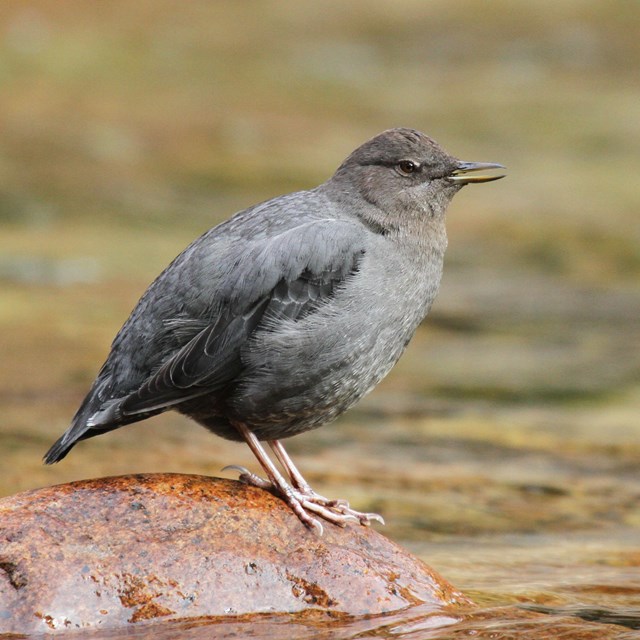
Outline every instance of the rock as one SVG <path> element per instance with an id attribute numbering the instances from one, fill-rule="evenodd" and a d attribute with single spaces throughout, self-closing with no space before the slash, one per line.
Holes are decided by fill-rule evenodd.
<path id="1" fill-rule="evenodd" d="M 344 529 L 326 524 L 322 538 L 306 529 L 283 502 L 265 491 L 230 480 L 173 474 L 152 474 L 88 480 L 30 491 L 0 500 L 0 633 L 38 633 L 70 628 L 111 629 L 150 619 L 173 620 L 209 616 L 239 616 L 248 614 L 291 613 L 318 610 L 340 614 L 361 615 L 397 611 L 413 605 L 433 606 L 434 611 L 447 606 L 468 605 L 470 601 L 418 559 L 373 530 L 355 524 Z"/>

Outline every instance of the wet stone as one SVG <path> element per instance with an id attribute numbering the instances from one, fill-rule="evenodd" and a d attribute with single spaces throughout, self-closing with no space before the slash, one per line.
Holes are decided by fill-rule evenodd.
<path id="1" fill-rule="evenodd" d="M 222 617 L 322 611 L 342 615 L 382 614 L 417 605 L 452 611 L 470 601 L 421 561 L 373 530 L 356 524 L 341 528 L 327 524 L 322 538 L 306 529 L 283 502 L 265 491 L 230 480 L 173 474 L 152 474 L 88 480 L 30 491 L 0 500 L 0 633 L 33 633 L 67 629 L 114 629 L 144 621 L 167 621 L 216 616 Z"/>

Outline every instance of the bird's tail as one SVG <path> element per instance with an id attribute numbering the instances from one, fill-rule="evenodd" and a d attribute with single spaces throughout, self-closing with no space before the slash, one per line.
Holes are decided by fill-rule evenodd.
<path id="1" fill-rule="evenodd" d="M 121 407 L 127 396 L 104 401 L 100 399 L 100 380 L 98 380 L 83 402 L 75 415 L 71 425 L 64 433 L 51 447 L 43 458 L 45 464 L 53 464 L 63 459 L 75 445 L 77 442 L 114 430 L 122 426 L 136 422 L 165 411 L 167 407 L 161 407 L 132 414 L 123 414 Z"/>
<path id="2" fill-rule="evenodd" d="M 77 442 L 116 428 L 120 425 L 106 420 L 104 424 L 95 423 L 95 415 L 98 410 L 113 403 L 103 400 L 106 391 L 108 391 L 109 381 L 108 377 L 99 376 L 76 413 L 69 428 L 63 434 L 51 447 L 43 458 L 45 464 L 52 464 L 61 460 L 65 457 Z"/>
<path id="3" fill-rule="evenodd" d="M 45 464 L 52 464 L 63 459 L 78 441 L 98 434 L 88 433 L 92 428 L 89 421 L 91 416 L 94 412 L 91 392 L 82 404 L 74 417 L 70 427 L 64 433 L 51 447 L 45 455 L 43 459 Z"/>
<path id="4" fill-rule="evenodd" d="M 74 445 L 77 440 L 69 439 L 69 429 L 52 445 L 43 458 L 45 464 L 53 464 L 63 459 L 68 453 Z"/>

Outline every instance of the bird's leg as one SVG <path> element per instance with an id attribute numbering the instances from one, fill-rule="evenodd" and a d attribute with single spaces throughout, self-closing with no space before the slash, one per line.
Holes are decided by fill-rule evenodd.
<path id="1" fill-rule="evenodd" d="M 274 451 L 289 474 L 294 468 L 292 479 L 293 487 L 288 483 L 272 461 L 253 432 L 244 425 L 237 423 L 236 427 L 247 443 L 266 473 L 268 480 L 263 479 L 241 467 L 232 467 L 240 470 L 240 481 L 271 491 L 283 499 L 306 526 L 322 534 L 323 529 L 321 524 L 314 514 L 336 525 L 345 526 L 348 521 L 359 521 L 363 524 L 368 524 L 371 519 L 383 520 L 375 514 L 360 514 L 351 510 L 343 505 L 341 501 L 330 501 L 315 493 L 301 475 L 285 452 L 284 456 L 285 462 L 280 458 L 281 452 L 285 450 L 279 442 Z"/>
<path id="2" fill-rule="evenodd" d="M 278 459 L 282 466 L 288 474 L 292 484 L 294 487 L 303 493 L 314 493 L 308 482 L 304 478 L 295 465 L 282 444 L 279 440 L 270 440 L 268 443 Z"/>
<path id="3" fill-rule="evenodd" d="M 269 483 L 244 469 L 239 478 L 243 482 L 262 488 L 266 488 L 277 493 L 291 508 L 298 517 L 308 528 L 316 530 L 318 534 L 322 535 L 323 527 L 317 519 L 307 513 L 294 491 L 270 459 L 255 434 L 244 425 L 239 422 L 236 426 L 264 470 L 269 480 Z"/>
<path id="4" fill-rule="evenodd" d="M 272 440 L 268 442 L 280 463 L 287 473 L 291 481 L 292 486 L 301 493 L 310 497 L 317 498 L 326 503 L 326 506 L 344 506 L 349 507 L 347 500 L 330 500 L 318 494 L 314 491 L 298 469 L 280 441 L 278 440 Z"/>
<path id="5" fill-rule="evenodd" d="M 291 483 L 296 491 L 303 500 L 303 505 L 308 509 L 315 510 L 310 504 L 321 507 L 325 510 L 330 510 L 338 513 L 351 519 L 352 518 L 364 525 L 369 525 L 372 519 L 384 524 L 384 519 L 379 514 L 373 513 L 362 513 L 350 508 L 348 501 L 341 499 L 328 499 L 316 493 L 302 475 L 295 465 L 282 444 L 279 440 L 270 440 L 269 444 L 282 466 L 289 476 Z"/>

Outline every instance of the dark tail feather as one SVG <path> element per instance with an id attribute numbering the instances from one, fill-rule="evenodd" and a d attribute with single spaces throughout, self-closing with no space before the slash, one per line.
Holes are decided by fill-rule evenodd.
<path id="1" fill-rule="evenodd" d="M 67 431 L 65 434 L 58 439 L 51 447 L 45 455 L 43 459 L 45 464 L 53 464 L 63 459 L 75 444 L 78 440 L 70 440 L 67 436 Z"/>
<path id="2" fill-rule="evenodd" d="M 103 410 L 96 411 L 93 402 L 93 398 L 90 394 L 78 411 L 71 425 L 65 432 L 52 446 L 43 458 L 45 464 L 53 464 L 63 459 L 75 445 L 78 442 L 119 428 L 128 424 L 134 423 L 154 415 L 164 412 L 168 408 L 164 407 L 127 416 L 120 415 L 119 409 L 122 399 L 118 399 L 102 404 Z"/>
<path id="3" fill-rule="evenodd" d="M 43 458 L 44 464 L 53 464 L 63 459 L 78 442 L 112 431 L 131 423 L 136 422 L 151 415 L 154 415 L 161 412 L 157 411 L 151 413 L 126 419 L 114 424 L 86 425 L 86 422 L 81 429 L 74 429 L 74 426 L 70 427 L 52 446 Z"/>
<path id="4" fill-rule="evenodd" d="M 95 428 L 90 422 L 91 417 L 95 414 L 96 410 L 102 403 L 99 398 L 101 389 L 104 383 L 98 378 L 85 398 L 75 415 L 70 426 L 64 433 L 51 447 L 45 455 L 43 459 L 45 464 L 52 464 L 63 459 L 78 441 L 97 435 L 102 432 L 101 427 Z"/>

